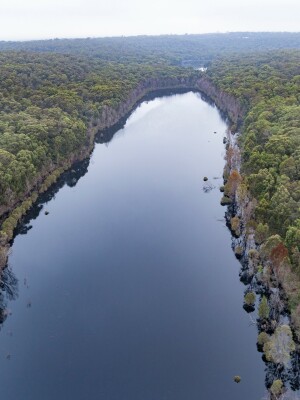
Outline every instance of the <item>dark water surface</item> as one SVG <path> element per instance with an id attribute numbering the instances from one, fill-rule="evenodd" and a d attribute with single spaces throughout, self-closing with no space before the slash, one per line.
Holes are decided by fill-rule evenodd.
<path id="1" fill-rule="evenodd" d="M 4 323 L 0 335 L 0 397 L 6 400 L 260 400 L 264 393 L 264 366 L 256 347 L 256 328 L 250 325 L 248 316 L 242 308 L 243 288 L 238 276 L 239 265 L 231 249 L 231 238 L 224 221 L 224 209 L 219 204 L 224 152 L 223 137 L 227 128 L 217 110 L 203 101 L 199 94 L 189 93 L 156 99 L 141 105 L 108 145 L 97 144 L 86 173 L 73 188 L 66 185 L 44 207 L 38 218 L 31 221 L 32 228 L 25 235 L 16 236 L 10 263 L 18 282 L 19 297 L 8 304 L 11 314 Z M 205 174 L 215 189 L 206 194 L 203 189 Z M 232 377 L 240 374 L 243 382 L 235 384 Z"/>

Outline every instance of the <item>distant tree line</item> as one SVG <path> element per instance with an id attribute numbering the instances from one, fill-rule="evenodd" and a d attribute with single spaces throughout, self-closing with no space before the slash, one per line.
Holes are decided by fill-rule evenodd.
<path id="1" fill-rule="evenodd" d="M 104 61 L 113 61 L 121 63 L 133 63 L 172 64 L 188 66 L 196 66 L 207 65 L 217 57 L 231 53 L 245 53 L 281 49 L 300 49 L 300 33 L 269 33 L 237 32 L 224 34 L 178 35 L 143 36 L 76 39 L 59 39 L 24 42 L 0 42 L 0 50 L 19 50 L 39 52 L 48 52 L 78 55 L 100 59 Z"/>

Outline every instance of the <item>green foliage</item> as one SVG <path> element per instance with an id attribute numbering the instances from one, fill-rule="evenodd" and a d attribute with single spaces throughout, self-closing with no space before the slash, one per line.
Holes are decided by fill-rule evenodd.
<path id="1" fill-rule="evenodd" d="M 300 275 L 299 254 L 299 228 L 296 221 L 300 219 L 300 117 L 300 50 L 282 50 L 267 52 L 231 55 L 223 57 L 215 61 L 208 70 L 208 74 L 216 85 L 223 91 L 230 94 L 239 99 L 244 108 L 245 116 L 243 128 L 239 140 L 242 158 L 242 175 L 249 188 L 251 195 L 258 201 L 255 210 L 255 217 L 258 223 L 255 238 L 258 244 L 263 243 L 269 235 L 279 234 L 286 242 L 294 266 Z"/>
<path id="2" fill-rule="evenodd" d="M 275 396 L 279 396 L 282 392 L 283 384 L 283 382 L 279 379 L 274 381 L 273 382 L 270 388 L 271 393 Z"/>
<path id="3" fill-rule="evenodd" d="M 220 202 L 222 206 L 223 204 L 224 206 L 228 205 L 232 203 L 232 200 L 228 197 L 224 195 L 221 200 Z"/>
<path id="4" fill-rule="evenodd" d="M 266 357 L 268 361 L 271 361 L 278 364 L 282 364 L 287 365 L 290 360 L 290 356 L 293 351 L 295 351 L 295 344 L 293 340 L 291 328 L 287 325 L 283 325 L 276 328 L 275 332 L 270 338 L 264 345 L 264 352 Z"/>
<path id="5" fill-rule="evenodd" d="M 37 198 L 37 193 L 33 193 L 30 197 L 23 201 L 21 205 L 16 208 L 10 213 L 9 217 L 5 219 L 2 225 L 2 229 L 0 232 L 0 238 L 5 242 L 12 239 L 14 230 L 24 214 L 28 211 Z"/>
<path id="6" fill-rule="evenodd" d="M 264 278 L 268 280 L 275 278 L 283 288 L 287 296 L 295 331 L 300 339 L 300 223 L 300 71 L 300 49 L 260 52 L 254 52 L 247 54 L 231 54 L 214 61 L 206 73 L 220 90 L 238 99 L 243 109 L 244 116 L 238 141 L 241 152 L 241 173 L 243 181 L 240 186 L 246 185 L 246 202 L 239 196 L 239 201 L 247 218 L 255 220 L 250 229 L 255 232 L 255 242 L 259 245 L 260 261 L 265 267 L 271 260 L 271 266 L 267 269 L 261 266 L 256 269 L 260 272 L 266 271 Z M 264 298 L 260 306 L 261 318 L 267 318 L 269 314 L 267 302 Z M 228 188 L 225 184 L 225 195 L 230 196 Z M 254 206 L 249 208 L 249 197 Z M 226 170 L 226 180 L 230 175 Z"/>
<path id="7" fill-rule="evenodd" d="M 60 175 L 64 172 L 64 168 L 58 168 L 46 178 L 40 188 L 39 191 L 41 193 L 45 192 L 52 184 L 56 182 Z"/>
<path id="8" fill-rule="evenodd" d="M 238 216 L 234 216 L 236 217 L 232 217 L 230 221 L 232 231 L 234 232 L 236 236 L 239 236 L 240 234 L 240 220 Z"/>
<path id="9" fill-rule="evenodd" d="M 291 307 L 291 314 L 293 326 L 293 330 L 298 338 L 300 337 L 300 291 L 298 287 L 298 292 L 297 290 L 295 298 L 296 296 L 295 302 L 290 296 L 289 301 L 294 303 L 294 308 L 292 303 Z M 297 295 L 298 293 L 298 297 Z"/>
<path id="10" fill-rule="evenodd" d="M 263 242 L 267 239 L 269 233 L 269 229 L 268 224 L 264 224 L 260 222 L 256 227 L 255 232 L 255 241 L 257 244 L 261 244 Z"/>
<path id="11" fill-rule="evenodd" d="M 244 300 L 246 304 L 250 306 L 255 304 L 256 298 L 256 296 L 254 292 L 249 292 L 244 296 Z"/>
<path id="12" fill-rule="evenodd" d="M 238 245 L 238 247 L 237 245 L 234 249 L 234 252 L 235 254 L 238 258 L 242 256 L 244 251 L 243 248 L 244 247 L 242 247 Z"/>
<path id="13" fill-rule="evenodd" d="M 258 336 L 257 342 L 260 346 L 264 346 L 265 344 L 266 343 L 270 341 L 270 336 L 265 332 L 261 332 Z"/>
<path id="14" fill-rule="evenodd" d="M 289 249 L 292 250 L 297 248 L 299 252 L 300 248 L 300 219 L 298 219 L 294 222 L 294 226 L 290 226 L 287 231 L 286 236 L 286 244 Z"/>
<path id="15" fill-rule="evenodd" d="M 259 305 L 258 312 L 259 318 L 263 319 L 267 319 L 269 318 L 270 310 L 267 299 L 265 296 L 263 296 Z"/>
<path id="16" fill-rule="evenodd" d="M 125 63 L 150 63 L 161 64 L 165 63 L 196 66 L 209 64 L 216 57 L 224 54 L 238 52 L 246 54 L 252 51 L 260 51 L 274 49 L 290 48 L 292 49 L 299 48 L 299 33 L 255 33 L 251 32 L 241 33 L 237 33 L 194 35 L 171 35 L 99 38 L 76 39 L 67 39 L 41 40 L 26 42 L 0 42 L 0 50 L 5 50 L 60 53 L 65 54 L 80 55 L 83 59 L 88 57 L 112 62 Z M 227 84 L 234 83 L 235 75 L 227 74 Z M 69 70 L 61 77 L 62 82 L 67 78 Z M 251 94 L 251 83 L 247 88 Z M 269 71 L 265 70 L 265 74 Z"/>

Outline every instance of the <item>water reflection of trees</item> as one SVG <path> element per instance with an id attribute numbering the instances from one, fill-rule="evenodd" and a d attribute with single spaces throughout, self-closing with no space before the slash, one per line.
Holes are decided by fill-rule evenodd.
<path id="1" fill-rule="evenodd" d="M 181 88 L 183 89 L 177 88 L 179 89 L 166 89 L 156 90 L 147 94 L 141 99 L 137 102 L 129 112 L 119 119 L 117 123 L 110 127 L 102 130 L 98 132 L 95 138 L 95 142 L 101 144 L 106 144 L 110 142 L 113 138 L 116 133 L 117 132 L 125 127 L 127 121 L 130 116 L 142 103 L 147 102 L 163 97 L 168 97 L 177 94 L 182 94 L 187 93 L 192 91 L 203 100 L 214 106 L 214 103 L 207 97 L 199 92 L 192 89 L 187 89 Z M 223 119 L 227 117 L 223 115 L 225 114 L 220 113 Z"/>
<path id="2" fill-rule="evenodd" d="M 18 281 L 11 269 L 11 268 L 7 266 L 1 271 L 0 284 L 0 328 L 6 319 L 9 313 L 7 307 L 8 302 L 14 300 L 18 297 Z"/>
<path id="3" fill-rule="evenodd" d="M 81 178 L 87 173 L 90 159 L 88 158 L 84 160 L 73 165 L 70 169 L 63 173 L 56 183 L 51 186 L 46 192 L 40 194 L 36 202 L 26 214 L 22 219 L 15 231 L 14 238 L 19 234 L 26 234 L 33 227 L 30 224 L 31 221 L 36 219 L 39 215 L 43 208 L 45 204 L 52 200 L 56 195 L 60 189 L 66 185 L 70 187 L 74 187 Z"/>
<path id="4" fill-rule="evenodd" d="M 90 159 L 86 159 L 75 164 L 67 171 L 63 173 L 56 183 L 51 186 L 48 190 L 39 196 L 36 202 L 26 214 L 18 225 L 14 233 L 14 238 L 19 234 L 26 234 L 33 226 L 29 223 L 38 217 L 44 206 L 44 205 L 54 198 L 58 191 L 64 186 L 74 187 L 80 179 L 82 177 L 87 173 Z M 9 314 L 8 307 L 8 302 L 15 300 L 18 296 L 18 281 L 10 266 L 6 266 L 0 273 L 0 328 Z M 11 245 L 13 244 L 13 238 Z"/>

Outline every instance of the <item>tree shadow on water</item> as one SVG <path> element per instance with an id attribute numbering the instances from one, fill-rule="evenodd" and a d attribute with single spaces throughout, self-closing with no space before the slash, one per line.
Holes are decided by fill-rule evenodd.
<path id="1" fill-rule="evenodd" d="M 53 199 L 60 189 L 66 185 L 70 187 L 74 187 L 80 179 L 82 177 L 87 173 L 90 161 L 90 157 L 80 162 L 75 163 L 69 170 L 65 171 L 55 183 L 46 191 L 38 196 L 38 199 L 23 217 L 17 226 L 14 232 L 14 236 L 10 243 L 11 247 L 17 235 L 23 235 L 28 233 L 32 228 L 31 222 L 39 216 L 44 207 L 44 205 Z M 12 270 L 11 266 L 8 263 L 0 272 L 0 329 L 10 313 L 8 306 L 9 302 L 17 299 L 18 295 L 18 280 Z"/>
<path id="2" fill-rule="evenodd" d="M 10 313 L 7 307 L 8 303 L 9 302 L 17 299 L 18 295 L 18 281 L 12 270 L 8 265 L 1 271 L 0 282 L 0 330 L 3 324 Z"/>

